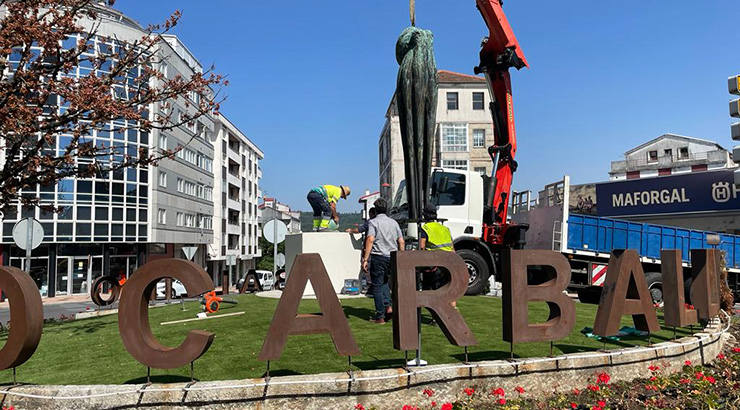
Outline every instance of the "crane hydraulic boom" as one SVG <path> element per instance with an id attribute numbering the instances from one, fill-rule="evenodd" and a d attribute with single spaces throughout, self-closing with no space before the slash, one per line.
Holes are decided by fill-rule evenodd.
<path id="1" fill-rule="evenodd" d="M 494 144 L 487 149 L 493 163 L 493 170 L 486 200 L 486 210 L 483 221 L 483 240 L 490 244 L 516 247 L 523 242 L 523 235 L 527 227 L 510 224 L 507 220 L 507 214 L 513 175 L 517 167 L 515 157 L 517 146 L 513 107 L 511 82 L 509 70 L 512 66 L 517 69 L 529 66 L 503 11 L 501 0 L 475 0 L 491 34 L 484 39 L 480 53 L 480 63 L 475 69 L 475 73 L 485 75 L 491 97 L 490 110 L 493 118 Z"/>

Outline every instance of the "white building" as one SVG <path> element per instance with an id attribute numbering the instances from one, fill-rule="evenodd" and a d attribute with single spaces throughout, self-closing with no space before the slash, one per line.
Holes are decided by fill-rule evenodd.
<path id="1" fill-rule="evenodd" d="M 264 198 L 264 202 L 259 207 L 261 211 L 260 226 L 262 226 L 269 221 L 276 218 L 285 223 L 290 234 L 299 233 L 302 231 L 301 226 L 300 211 L 294 211 L 287 205 L 281 203 L 274 198 Z"/>
<path id="2" fill-rule="evenodd" d="M 228 273 L 230 269 L 227 262 L 227 255 L 235 256 L 234 274 L 231 278 L 232 285 L 248 270 L 256 267 L 255 258 L 262 256 L 258 245 L 259 231 L 258 226 L 260 213 L 258 206 L 260 197 L 259 182 L 262 176 L 259 161 L 264 158 L 264 154 L 251 140 L 220 113 L 216 118 L 215 156 L 219 165 L 214 171 L 215 182 L 214 215 L 214 237 L 209 249 L 208 271 L 214 275 L 214 283 L 221 284 L 220 273 Z"/>
<path id="3" fill-rule="evenodd" d="M 484 78 L 475 76 L 439 70 L 438 75 L 438 101 L 436 121 L 434 157 L 432 166 L 479 171 L 483 174 L 490 174 L 492 170 L 492 162 L 487 153 L 487 148 L 493 144 L 493 123 L 488 106 L 490 99 L 487 85 Z M 386 113 L 386 121 L 379 139 L 379 180 L 382 197 L 392 198 L 400 183 L 404 178 L 404 162 L 398 111 L 394 94 Z"/>
<path id="4" fill-rule="evenodd" d="M 633 179 L 693 172 L 731 168 L 736 166 L 732 160 L 730 152 L 715 142 L 707 140 L 673 134 L 665 134 L 658 137 L 625 152 L 623 160 L 611 162 L 610 180 Z"/>

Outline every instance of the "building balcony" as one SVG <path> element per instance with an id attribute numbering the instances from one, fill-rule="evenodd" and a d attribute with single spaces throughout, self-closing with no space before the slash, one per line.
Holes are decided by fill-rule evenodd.
<path id="1" fill-rule="evenodd" d="M 233 209 L 238 211 L 241 210 L 241 205 L 239 200 L 238 199 L 232 199 L 232 197 L 228 197 L 226 205 L 228 209 Z"/>

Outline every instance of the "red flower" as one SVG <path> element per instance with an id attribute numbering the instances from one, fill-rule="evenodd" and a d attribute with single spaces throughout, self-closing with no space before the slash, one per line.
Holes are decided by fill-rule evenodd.
<path id="1" fill-rule="evenodd" d="M 657 377 L 654 376 L 650 378 L 650 381 L 657 381 Z"/>
<path id="2" fill-rule="evenodd" d="M 726 358 L 723 354 L 720 354 L 716 357 L 718 358 L 716 359 L 723 360 Z"/>
<path id="3" fill-rule="evenodd" d="M 453 408 L 452 404 L 448 402 L 446 403 L 445 403 L 441 406 L 440 410 L 452 410 Z"/>
<path id="4" fill-rule="evenodd" d="M 695 310 L 695 309 L 694 305 L 689 305 L 689 309 L 691 310 Z"/>
<path id="5" fill-rule="evenodd" d="M 499 387 L 494 390 L 492 390 L 491 394 L 500 397 L 504 397 L 505 395 L 505 390 Z"/>
<path id="6" fill-rule="evenodd" d="M 600 390 L 598 385 L 594 385 L 588 384 L 590 385 L 587 385 L 588 390 L 595 392 Z"/>
<path id="7" fill-rule="evenodd" d="M 710 376 L 706 377 L 706 379 L 710 384 L 714 384 L 716 381 L 714 377 Z"/>
<path id="8" fill-rule="evenodd" d="M 574 402 L 571 402 L 571 408 L 576 409 L 578 406 L 578 404 Z"/>
<path id="9" fill-rule="evenodd" d="M 600 400 L 599 402 L 598 400 L 598 405 L 601 407 L 605 407 L 606 405 L 606 403 L 604 401 Z"/>
<path id="10" fill-rule="evenodd" d="M 516 393 L 522 394 L 526 391 L 525 390 L 523 387 L 519 386 L 518 386 L 514 389 L 518 392 Z"/>
<path id="11" fill-rule="evenodd" d="M 468 395 L 466 396 L 472 396 L 474 394 L 475 390 L 473 388 L 467 387 L 464 390 L 463 388 L 464 393 Z"/>
<path id="12" fill-rule="evenodd" d="M 649 370 L 653 372 L 654 372 L 660 369 L 659 366 L 653 365 L 652 365 L 648 367 Z"/>
<path id="13" fill-rule="evenodd" d="M 690 360 L 686 360 L 684 364 L 686 365 L 684 366 L 691 366 L 692 362 Z"/>
<path id="14" fill-rule="evenodd" d="M 680 383 L 683 384 L 690 384 L 691 382 L 691 380 L 686 378 L 682 378 L 681 380 L 680 378 Z"/>
<path id="15" fill-rule="evenodd" d="M 697 372 L 696 375 L 695 374 L 697 380 L 701 380 L 705 377 L 704 376 L 702 372 Z"/>
<path id="16" fill-rule="evenodd" d="M 432 407 L 436 407 L 437 405 L 438 404 L 434 401 L 432 401 L 431 404 Z"/>
<path id="17" fill-rule="evenodd" d="M 404 405 L 402 408 L 402 410 L 417 410 L 419 409 L 415 406 L 408 405 Z"/>
<path id="18" fill-rule="evenodd" d="M 422 392 L 424 396 L 431 397 L 434 395 L 434 391 L 431 389 L 426 389 Z"/>
<path id="19" fill-rule="evenodd" d="M 498 400 L 498 404 L 501 405 L 502 405 L 506 404 L 506 400 L 505 398 L 501 398 Z"/>
<path id="20" fill-rule="evenodd" d="M 354 408 L 357 410 L 365 410 L 365 407 L 361 404 L 356 404 Z"/>
<path id="21" fill-rule="evenodd" d="M 576 394 L 576 396 L 580 394 L 580 390 L 578 389 L 573 389 L 573 391 L 572 391 L 575 396 Z"/>
<path id="22" fill-rule="evenodd" d="M 608 384 L 610 380 L 610 376 L 608 373 L 602 372 L 597 377 L 597 383 L 606 384 Z"/>
<path id="23" fill-rule="evenodd" d="M 734 347 L 733 349 L 732 347 L 732 352 L 736 353 L 740 353 L 740 347 Z"/>

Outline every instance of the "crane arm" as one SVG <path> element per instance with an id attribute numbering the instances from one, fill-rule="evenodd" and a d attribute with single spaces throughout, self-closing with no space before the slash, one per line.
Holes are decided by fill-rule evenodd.
<path id="1" fill-rule="evenodd" d="M 506 231 L 509 227 L 507 220 L 507 213 L 513 175 L 517 167 L 515 156 L 517 147 L 511 84 L 509 69 L 513 67 L 517 69 L 528 67 L 527 61 L 502 9 L 502 2 L 498 0 L 476 0 L 477 6 L 487 24 L 490 34 L 483 42 L 480 54 L 480 64 L 475 69 L 476 74 L 485 74 L 491 98 L 490 108 L 494 126 L 494 144 L 487 149 L 493 161 L 494 168 L 489 187 L 484 220 L 483 238 L 486 242 L 494 244 L 504 244 Z"/>

